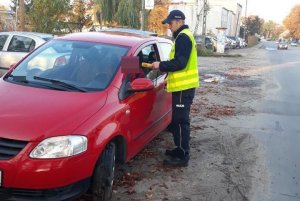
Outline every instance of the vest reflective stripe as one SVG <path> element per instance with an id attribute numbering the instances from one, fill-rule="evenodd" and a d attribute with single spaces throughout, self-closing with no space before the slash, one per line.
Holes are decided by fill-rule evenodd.
<path id="1" fill-rule="evenodd" d="M 196 44 L 193 36 L 189 29 L 184 29 L 177 35 L 182 34 L 186 34 L 190 39 L 192 43 L 192 48 L 190 56 L 187 64 L 185 68 L 182 70 L 168 73 L 167 82 L 167 91 L 169 92 L 173 92 L 180 91 L 192 88 L 195 88 L 199 86 L 199 79 L 197 61 L 197 53 Z M 175 41 L 172 47 L 169 57 L 170 60 L 174 58 L 175 56 L 175 50 L 176 38 Z"/>

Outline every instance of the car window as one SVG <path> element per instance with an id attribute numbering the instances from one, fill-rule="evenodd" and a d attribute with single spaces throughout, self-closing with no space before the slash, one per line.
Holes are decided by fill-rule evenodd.
<path id="1" fill-rule="evenodd" d="M 161 75 L 161 72 L 157 70 L 153 70 L 148 68 L 143 67 L 142 63 L 147 63 L 151 64 L 156 61 L 159 61 L 160 59 L 158 53 L 158 51 L 156 45 L 152 44 L 154 45 L 149 45 L 143 48 L 138 52 L 137 56 L 139 57 L 140 67 L 140 72 L 131 76 L 134 77 L 130 80 L 132 80 L 139 77 L 141 78 L 142 77 L 148 78 L 152 80 L 154 80 Z"/>
<path id="2" fill-rule="evenodd" d="M 28 52 L 32 51 L 35 47 L 36 43 L 35 42 L 32 38 L 21 36 L 14 35 L 9 45 L 7 51 L 12 52 Z"/>
<path id="3" fill-rule="evenodd" d="M 165 61 L 169 60 L 169 55 L 171 51 L 172 45 L 169 43 L 159 43 L 160 49 L 162 50 L 162 54 L 160 55 L 161 57 L 161 61 Z"/>
<path id="4" fill-rule="evenodd" d="M 8 37 L 8 35 L 0 35 L 0 50 L 2 50 Z"/>
<path id="5" fill-rule="evenodd" d="M 119 46 L 104 44 L 87 42 L 52 40 L 27 57 L 12 73 L 10 77 L 20 76 L 24 76 L 28 82 L 32 81 L 37 82 L 35 76 L 51 79 L 59 80 L 79 87 L 84 88 L 88 91 L 97 91 L 106 88 L 114 76 L 119 67 L 121 59 L 127 52 L 129 48 Z"/>

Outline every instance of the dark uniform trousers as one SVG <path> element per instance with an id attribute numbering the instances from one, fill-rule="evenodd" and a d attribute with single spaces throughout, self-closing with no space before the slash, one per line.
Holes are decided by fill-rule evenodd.
<path id="1" fill-rule="evenodd" d="M 189 89 L 181 91 L 176 92 L 172 92 L 172 121 L 168 128 L 169 131 L 172 132 L 175 145 L 176 145 L 178 150 L 179 150 L 179 156 L 177 157 L 184 159 L 189 159 L 189 152 L 190 148 L 189 144 L 190 136 L 190 117 L 189 117 L 191 105 L 193 103 L 193 99 L 195 95 L 195 88 L 191 88 L 193 89 Z"/>

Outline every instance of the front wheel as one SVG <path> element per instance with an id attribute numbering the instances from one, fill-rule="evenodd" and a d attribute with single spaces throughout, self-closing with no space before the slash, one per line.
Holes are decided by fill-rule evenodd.
<path id="1" fill-rule="evenodd" d="M 93 201 L 107 201 L 111 199 L 112 195 L 112 190 L 114 178 L 115 163 L 116 147 L 115 143 L 111 142 L 106 146 L 106 147 L 98 161 L 95 168 L 92 180 L 92 193 Z"/>

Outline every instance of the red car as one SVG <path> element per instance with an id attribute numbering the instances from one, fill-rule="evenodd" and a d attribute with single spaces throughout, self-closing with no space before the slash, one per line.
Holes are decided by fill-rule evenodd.
<path id="1" fill-rule="evenodd" d="M 171 120 L 171 95 L 165 91 L 165 79 L 166 75 L 156 70 L 141 68 L 142 62 L 150 63 L 157 60 L 166 60 L 172 44 L 170 40 L 130 33 L 104 32 L 88 32 L 69 35 L 51 40 L 34 51 L 13 67 L 0 81 L 0 146 L 0 200 L 69 200 L 78 197 L 90 189 L 94 200 L 110 200 L 112 192 L 115 164 L 126 162 L 139 152 L 142 148 L 167 127 Z"/>

